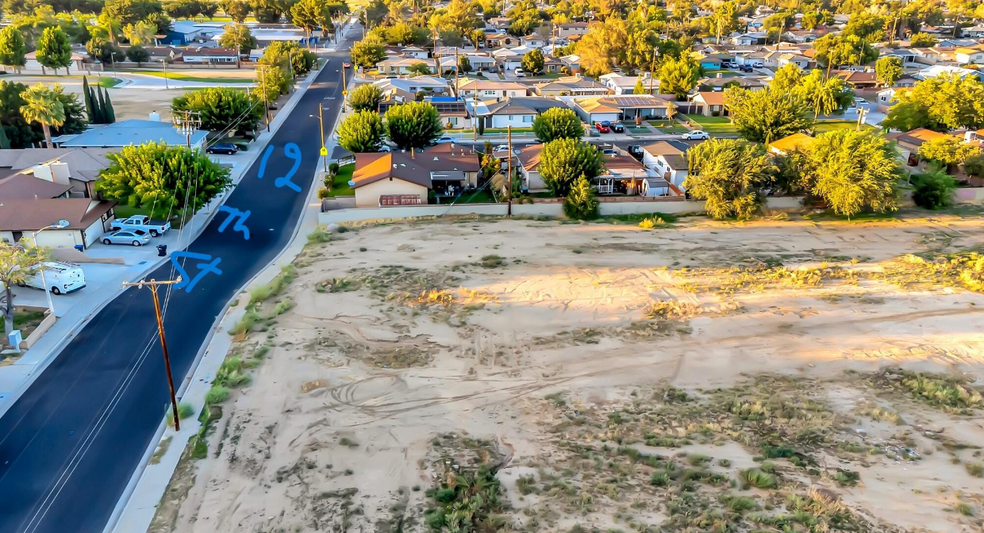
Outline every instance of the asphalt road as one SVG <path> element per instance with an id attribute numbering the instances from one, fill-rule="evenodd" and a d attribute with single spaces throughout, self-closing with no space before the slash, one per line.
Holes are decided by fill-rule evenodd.
<path id="1" fill-rule="evenodd" d="M 164 416 L 170 401 L 149 290 L 128 289 L 97 314 L 0 420 L 0 533 L 101 533 Z M 303 209 L 318 161 L 320 144 L 317 115 L 317 104 L 324 103 L 326 128 L 333 124 L 342 100 L 339 67 L 347 52 L 336 52 L 268 145 L 274 147 L 263 179 L 258 176 L 262 156 L 248 171 L 225 205 L 251 213 L 244 222 L 250 231 L 249 241 L 231 225 L 222 232 L 217 231 L 226 216 L 220 212 L 188 250 L 221 258 L 219 274 L 206 274 L 191 291 L 173 290 L 166 304 L 165 326 L 176 386 L 190 378 L 191 366 L 212 324 L 236 290 L 266 265 L 287 245 Z M 300 164 L 292 180 L 301 190 L 275 186 L 275 178 L 285 174 L 295 163 L 283 151 L 287 143 L 296 143 L 301 153 Z M 146 277 L 171 280 L 175 274 L 169 262 Z M 188 261 L 187 271 L 195 275 L 197 261 Z"/>

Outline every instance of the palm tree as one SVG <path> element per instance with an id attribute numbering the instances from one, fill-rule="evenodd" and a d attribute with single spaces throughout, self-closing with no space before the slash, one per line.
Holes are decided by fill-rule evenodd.
<path id="1" fill-rule="evenodd" d="M 21 112 L 24 118 L 28 123 L 35 122 L 41 124 L 47 147 L 53 148 L 50 126 L 61 126 L 66 120 L 64 105 L 58 99 L 54 90 L 42 83 L 37 83 L 24 91 L 21 95 L 26 104 L 21 107 Z"/>

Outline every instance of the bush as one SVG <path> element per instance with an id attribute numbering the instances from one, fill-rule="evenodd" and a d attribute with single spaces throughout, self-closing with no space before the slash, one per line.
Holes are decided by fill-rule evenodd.
<path id="1" fill-rule="evenodd" d="M 926 173 L 914 175 L 912 180 L 914 185 L 913 198 L 914 203 L 920 207 L 933 210 L 949 207 L 952 203 L 953 192 L 956 188 L 956 181 L 941 169 L 936 169 Z"/>
<path id="2" fill-rule="evenodd" d="M 323 200 L 330 197 L 330 189 L 324 186 L 319 188 L 317 192 L 317 196 L 319 200 Z"/>
<path id="3" fill-rule="evenodd" d="M 750 486 L 762 489 L 771 489 L 777 487 L 777 481 L 774 475 L 755 469 L 749 469 L 741 472 L 741 479 L 746 487 Z"/>
<path id="4" fill-rule="evenodd" d="M 190 403 L 184 402 L 179 402 L 178 407 L 178 416 L 181 421 L 190 417 L 194 414 L 194 407 Z M 168 407 L 167 426 L 173 427 L 174 423 L 173 412 L 170 405 Z"/>
<path id="5" fill-rule="evenodd" d="M 590 220 L 598 217 L 599 203 L 594 194 L 594 190 L 583 174 L 574 184 L 569 193 L 566 197 L 563 204 L 563 209 L 565 213 L 569 218 L 577 220 Z"/>
<path id="6" fill-rule="evenodd" d="M 337 175 L 339 171 L 340 166 L 337 162 L 333 162 L 328 165 L 329 173 L 332 175 Z"/>
<path id="7" fill-rule="evenodd" d="M 206 404 L 217 404 L 226 401 L 230 395 L 230 389 L 224 386 L 216 384 L 213 385 L 206 395 L 205 400 Z"/>
<path id="8" fill-rule="evenodd" d="M 967 174 L 976 177 L 984 177 L 984 155 L 979 155 L 970 156 L 965 162 L 964 167 Z"/>

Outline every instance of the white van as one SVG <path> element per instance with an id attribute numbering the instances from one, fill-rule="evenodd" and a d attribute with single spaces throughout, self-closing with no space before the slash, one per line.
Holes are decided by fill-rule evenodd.
<path id="1" fill-rule="evenodd" d="M 59 262 L 43 262 L 45 282 L 47 283 L 47 288 L 53 294 L 57 295 L 70 293 L 83 288 L 86 286 L 83 270 L 77 265 L 71 263 Z M 42 283 L 41 274 L 39 270 L 25 281 L 25 285 L 34 288 L 43 290 L 46 288 Z"/>

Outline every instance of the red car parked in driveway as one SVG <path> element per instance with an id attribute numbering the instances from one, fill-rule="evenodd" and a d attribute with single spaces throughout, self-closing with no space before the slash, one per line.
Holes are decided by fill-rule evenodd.
<path id="1" fill-rule="evenodd" d="M 610 127 L 600 122 L 596 122 L 595 124 L 595 128 L 601 133 L 609 133 L 610 131 Z"/>

